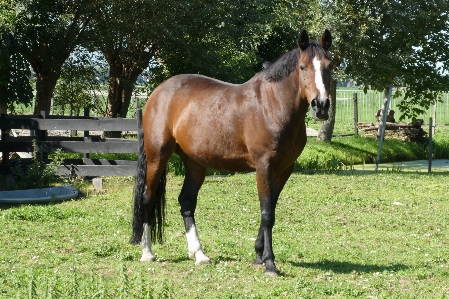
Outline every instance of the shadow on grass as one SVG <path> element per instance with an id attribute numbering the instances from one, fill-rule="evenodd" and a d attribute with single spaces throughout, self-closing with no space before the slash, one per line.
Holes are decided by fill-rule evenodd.
<path id="1" fill-rule="evenodd" d="M 345 274 L 354 272 L 359 273 L 385 272 L 383 271 L 391 272 L 396 272 L 402 270 L 408 269 L 409 267 L 403 264 L 383 265 L 355 264 L 357 263 L 335 261 L 327 260 L 312 263 L 298 262 L 289 262 L 293 267 L 312 268 L 322 270 L 332 271 L 335 273 L 341 273 Z"/>

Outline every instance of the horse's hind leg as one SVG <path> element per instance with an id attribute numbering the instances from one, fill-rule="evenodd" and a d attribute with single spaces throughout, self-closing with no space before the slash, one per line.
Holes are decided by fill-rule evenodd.
<path id="1" fill-rule="evenodd" d="M 159 194 L 157 189 L 162 187 L 165 188 L 165 186 L 159 186 L 162 176 L 165 176 L 165 164 L 163 163 L 157 166 L 153 164 L 147 163 L 147 177 L 144 198 L 143 203 L 144 215 L 143 232 L 141 241 L 142 255 L 140 261 L 154 261 L 155 257 L 153 254 L 151 247 L 152 247 L 152 230 L 156 229 L 149 224 L 152 222 L 151 218 L 155 219 L 154 218 L 154 213 L 156 213 L 156 205 L 158 200 L 163 200 L 162 198 L 158 198 L 158 196 L 164 196 L 164 194 Z"/>
<path id="2" fill-rule="evenodd" d="M 190 158 L 179 149 L 175 152 L 179 155 L 183 162 L 186 170 L 185 177 L 182 189 L 178 199 L 181 209 L 181 214 L 183 218 L 185 227 L 188 246 L 189 258 L 195 259 L 195 264 L 205 264 L 210 263 L 210 259 L 203 253 L 201 244 L 198 235 L 195 223 L 195 218 L 194 216 L 197 203 L 197 199 L 198 193 L 205 179 L 206 168 L 197 163 Z"/>
<path id="3" fill-rule="evenodd" d="M 152 236 L 162 242 L 163 228 L 165 213 L 165 186 L 166 166 L 170 157 L 174 150 L 175 145 L 174 141 L 172 145 L 168 142 L 166 146 L 160 148 L 149 148 L 152 146 L 148 146 L 146 164 L 146 185 L 143 200 L 143 210 L 144 218 L 142 239 L 141 240 L 142 254 L 141 261 L 154 261 L 155 259 L 151 249 L 152 243 Z"/>

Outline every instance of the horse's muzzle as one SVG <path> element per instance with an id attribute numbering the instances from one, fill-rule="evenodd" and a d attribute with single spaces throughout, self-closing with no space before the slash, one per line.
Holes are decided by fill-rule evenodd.
<path id="1" fill-rule="evenodd" d="M 329 116 L 330 101 L 329 98 L 327 98 L 323 100 L 315 99 L 312 100 L 311 105 L 312 116 L 317 120 L 322 121 L 328 120 Z"/>

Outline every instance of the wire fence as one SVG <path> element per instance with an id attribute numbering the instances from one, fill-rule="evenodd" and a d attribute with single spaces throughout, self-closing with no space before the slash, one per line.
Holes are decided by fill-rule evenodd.
<path id="1" fill-rule="evenodd" d="M 353 89 L 339 89 L 337 92 L 336 122 L 349 123 L 354 123 L 354 93 L 357 93 L 358 111 L 358 122 L 375 122 L 376 120 L 375 115 L 379 109 L 381 109 L 383 102 L 383 93 L 370 90 L 365 94 L 363 90 Z M 436 107 L 436 117 L 433 121 L 438 125 L 449 125 L 449 94 L 447 93 L 441 96 L 441 102 L 437 102 Z M 400 115 L 397 105 L 403 100 L 403 95 L 391 99 L 390 109 L 395 110 L 395 118 L 398 122 Z M 434 117 L 434 112 L 435 106 L 431 105 L 424 114 L 417 117 L 427 121 L 430 117 Z M 405 121 L 410 121 L 410 119 L 405 119 Z"/>

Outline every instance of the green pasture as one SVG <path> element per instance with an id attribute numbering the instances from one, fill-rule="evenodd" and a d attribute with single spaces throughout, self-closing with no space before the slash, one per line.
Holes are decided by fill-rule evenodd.
<path id="1" fill-rule="evenodd" d="M 377 152 L 378 140 L 362 136 L 335 137 L 331 143 L 317 142 L 312 136 L 295 166 L 295 171 L 280 196 L 274 233 L 274 249 L 277 265 L 282 273 L 281 277 L 269 277 L 250 266 L 255 256 L 253 247 L 260 219 L 254 174 L 240 174 L 207 178 L 200 192 L 197 213 L 197 224 L 205 252 L 212 260 L 212 265 L 195 266 L 187 257 L 187 246 L 177 200 L 183 177 L 174 174 L 180 166 L 176 157 L 170 161 L 167 194 L 168 199 L 166 243 L 153 246 L 158 259 L 157 263 L 140 263 L 140 247 L 130 245 L 133 178 L 104 178 L 104 192 L 93 192 L 90 181 L 73 181 L 80 191 L 79 199 L 58 204 L 0 207 L 0 298 L 292 298 L 449 298 L 449 226 L 447 193 L 449 182 L 448 172 L 423 173 L 405 172 L 401 166 L 377 173 L 357 171 L 355 165 L 374 163 Z M 427 144 L 385 139 L 381 162 L 394 162 L 427 159 Z M 437 159 L 449 159 L 449 129 L 440 126 L 435 134 L 433 157 Z"/>
<path id="2" fill-rule="evenodd" d="M 282 273 L 281 277 L 270 277 L 251 267 L 254 256 L 253 245 L 259 223 L 259 211 L 254 174 L 241 174 L 225 177 L 207 178 L 200 193 L 197 211 L 197 224 L 205 252 L 212 260 L 212 264 L 197 266 L 188 257 L 183 225 L 176 200 L 182 184 L 182 176 L 169 175 L 167 189 L 168 204 L 167 211 L 166 243 L 153 247 L 158 259 L 156 263 L 140 263 L 140 247 L 128 244 L 131 232 L 132 178 L 105 178 L 105 193 L 92 194 L 86 181 L 78 183 L 81 193 L 80 199 L 62 203 L 38 206 L 3 207 L 0 212 L 0 298 L 327 298 L 449 298 L 449 227 L 447 191 L 449 187 L 448 173 L 424 174 L 400 172 L 386 172 L 361 174 L 350 170 L 329 174 L 293 174 L 280 197 L 274 234 L 274 248 L 277 264 Z"/>

